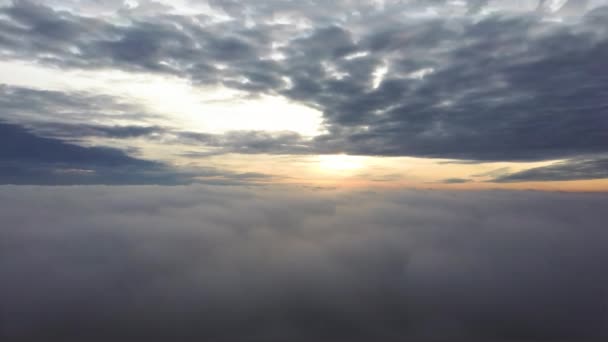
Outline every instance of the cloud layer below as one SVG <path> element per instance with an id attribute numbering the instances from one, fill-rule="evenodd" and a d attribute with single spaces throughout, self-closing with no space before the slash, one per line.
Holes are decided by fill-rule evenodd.
<path id="1" fill-rule="evenodd" d="M 194 187 L 83 187 L 51 188 L 0 187 L 0 275 L 0 337 L 4 341 L 38 341 L 50 338 L 65 341 L 181 340 L 186 341 L 502 341 L 599 341 L 608 338 L 608 276 L 605 270 L 608 242 L 606 196 L 525 192 L 339 192 L 303 190 Z"/>

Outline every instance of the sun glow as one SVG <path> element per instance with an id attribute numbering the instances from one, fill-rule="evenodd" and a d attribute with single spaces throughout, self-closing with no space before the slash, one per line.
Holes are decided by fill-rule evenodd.
<path id="1" fill-rule="evenodd" d="M 251 97 L 245 92 L 219 86 L 205 87 L 193 85 L 190 81 L 175 77 L 141 73 L 129 73 L 122 71 L 62 71 L 62 77 L 56 77 L 52 68 L 25 63 L 5 62 L 0 61 L 0 84 L 11 84 L 30 88 L 66 92 L 86 92 L 111 96 L 142 108 L 149 117 L 142 116 L 138 119 L 155 120 L 153 124 L 169 126 L 177 129 L 219 134 L 235 130 L 270 131 L 276 132 L 291 131 L 309 137 L 321 134 L 324 130 L 322 113 L 318 110 L 277 95 L 263 95 L 256 97 Z M 121 124 L 142 124 L 138 122 L 121 122 Z M 290 84 L 291 80 L 287 78 L 286 83 Z"/>
<path id="2" fill-rule="evenodd" d="M 318 156 L 318 160 L 319 166 L 322 170 L 335 171 L 347 171 L 360 169 L 365 166 L 365 157 L 357 156 L 352 156 L 344 154 L 337 155 L 324 155 Z"/>

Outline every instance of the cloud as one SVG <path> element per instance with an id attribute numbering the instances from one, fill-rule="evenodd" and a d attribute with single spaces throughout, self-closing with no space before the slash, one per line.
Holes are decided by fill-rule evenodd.
<path id="1" fill-rule="evenodd" d="M 250 131 L 231 131 L 223 134 L 212 134 L 189 132 L 174 132 L 176 139 L 181 143 L 211 147 L 215 149 L 211 152 L 215 154 L 235 153 L 246 154 L 315 154 L 315 149 L 312 145 L 310 139 L 306 139 L 297 133 L 288 131 L 280 132 Z M 198 153 L 194 152 L 187 155 L 195 156 Z"/>
<path id="2" fill-rule="evenodd" d="M 602 157 L 582 157 L 557 163 L 547 166 L 534 168 L 514 173 L 506 174 L 497 177 L 492 181 L 501 183 L 531 181 L 565 181 L 580 180 L 603 179 L 608 178 L 608 158 Z"/>
<path id="3" fill-rule="evenodd" d="M 129 156 L 117 149 L 101 147 L 84 147 L 66 143 L 56 139 L 39 137 L 16 125 L 0 123 L 0 184 L 47 184 L 51 185 L 68 184 L 184 184 L 193 182 L 193 176 L 186 173 L 181 174 L 160 163 L 137 159 Z"/>
<path id="4" fill-rule="evenodd" d="M 423 69 L 422 65 L 407 66 L 420 48 L 420 58 L 427 58 L 426 68 L 434 68 L 434 72 L 419 80 L 405 79 L 391 70 L 376 91 L 354 95 L 352 89 L 338 94 L 326 89 L 323 96 L 345 100 L 341 103 L 331 100 L 331 107 L 325 112 L 334 136 L 327 139 L 347 147 L 349 154 L 406 155 L 484 160 L 539 160 L 601 152 L 604 148 L 605 134 L 604 119 L 606 108 L 598 90 L 606 88 L 606 79 L 592 75 L 597 71 L 599 56 L 605 54 L 606 43 L 600 43 L 590 34 L 579 34 L 549 27 L 545 24 L 526 18 L 509 18 L 491 17 L 476 23 L 458 26 L 461 33 L 443 28 L 446 32 L 430 37 L 425 41 L 440 40 L 429 46 L 403 41 L 399 45 L 408 50 L 407 56 L 394 58 L 393 68 L 408 67 L 404 72 L 409 73 Z M 446 52 L 446 57 L 433 61 L 435 48 Z M 452 47 L 453 41 L 472 41 L 470 46 Z M 534 37 L 532 31 L 549 29 L 546 35 Z M 584 98 L 591 101 L 584 104 L 577 101 Z M 571 84 L 586 84 L 582 88 Z"/>
<path id="5" fill-rule="evenodd" d="M 498 169 L 490 170 L 490 171 L 472 175 L 472 177 L 498 177 L 503 176 L 510 173 L 512 168 L 508 167 L 503 167 Z"/>
<path id="6" fill-rule="evenodd" d="M 308 341 L 597 341 L 607 338 L 608 278 L 605 271 L 607 252 L 605 195 L 560 194 L 531 192 L 349 192 L 211 187 L 79 187 L 57 188 L 8 186 L 0 191 L 2 226 L 0 230 L 0 292 L 3 341 L 29 341 L 53 338 L 64 340 L 123 340 Z"/>
<path id="7" fill-rule="evenodd" d="M 111 125 L 116 121 L 137 122 L 141 124 L 159 117 L 146 111 L 140 106 L 118 97 L 95 93 L 80 91 L 60 91 L 35 89 L 1 84 L 0 89 L 0 119 L 14 123 L 49 129 L 54 128 L 58 131 L 62 126 L 64 130 L 71 125 L 77 125 L 83 128 L 89 127 L 89 131 L 94 125 L 90 122 L 93 120 Z M 72 134 L 77 135 L 76 128 Z"/>
<path id="8" fill-rule="evenodd" d="M 460 13 L 453 2 L 436 1 L 431 5 L 436 14 L 428 14 L 428 1 L 385 2 L 384 8 L 372 2 L 336 1 L 331 4 L 308 1 L 297 4 L 271 0 L 246 4 L 220 0 L 211 2 L 212 7 L 223 11 L 235 20 L 220 20 L 210 15 L 189 16 L 164 13 L 122 16 L 126 23 L 82 16 L 27 1 L 19 1 L 2 9 L 0 44 L 4 58 L 33 61 L 65 68 L 106 68 L 176 75 L 202 85 L 221 85 L 250 92 L 253 96 L 263 94 L 283 96 L 323 111 L 328 133 L 311 142 L 307 149 L 319 153 L 343 152 L 360 155 L 407 156 L 492 161 L 550 160 L 606 152 L 605 91 L 608 84 L 603 69 L 608 49 L 608 33 L 605 29 L 606 11 L 595 4 L 591 11 L 569 18 L 567 25 L 548 20 L 538 13 L 505 10 L 486 15 L 472 14 L 482 8 L 502 5 L 470 0 Z M 562 9 L 581 13 L 584 6 L 569 1 Z M 386 76 L 378 80 L 378 69 L 387 68 Z M 276 153 L 284 153 L 288 149 L 281 145 Z"/>
<path id="9" fill-rule="evenodd" d="M 471 180 L 470 179 L 458 178 L 450 178 L 442 181 L 443 183 L 448 184 L 462 184 L 471 182 Z"/>
<path id="10" fill-rule="evenodd" d="M 240 153 L 245 154 L 313 154 L 322 149 L 315 146 L 311 140 L 291 131 L 274 132 L 258 131 L 233 131 L 217 134 L 178 130 L 171 127 L 152 124 L 159 117 L 135 104 L 117 97 L 83 92 L 67 92 L 43 90 L 0 85 L 0 118 L 9 123 L 22 125 L 37 135 L 72 142 L 90 141 L 94 138 L 104 138 L 118 140 L 139 138 L 154 142 L 181 144 L 208 148 L 212 154 Z M 201 153 L 194 152 L 182 154 L 193 156 Z M 133 124 L 114 124 L 125 121 Z M 91 123 L 91 118 L 94 118 L 97 123 Z"/>
<path id="11" fill-rule="evenodd" d="M 46 136 L 58 137 L 70 139 L 94 137 L 118 139 L 123 139 L 160 136 L 169 132 L 167 129 L 157 126 L 127 125 L 111 125 L 74 124 L 52 123 L 29 123 L 36 132 Z"/>
<path id="12" fill-rule="evenodd" d="M 209 167 L 175 168 L 163 163 L 135 158 L 118 149 L 103 147 L 85 147 L 68 143 L 58 139 L 37 136 L 21 126 L 0 122 L 0 184 L 39 185 L 90 185 L 94 184 L 115 185 L 173 185 L 199 183 L 222 185 L 233 185 L 254 184 L 261 181 L 268 181 L 276 178 L 275 176 L 249 172 L 236 172 Z M 122 137 L 141 134 L 141 130 L 123 127 L 106 129 L 98 127 L 85 127 L 83 129 L 106 135 L 111 134 Z"/>

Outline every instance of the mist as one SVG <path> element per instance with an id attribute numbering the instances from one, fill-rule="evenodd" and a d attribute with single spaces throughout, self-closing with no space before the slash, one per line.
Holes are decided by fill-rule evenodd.
<path id="1" fill-rule="evenodd" d="M 608 195 L 588 194 L 495 191 L 477 192 L 422 191 L 344 191 L 278 187 L 215 187 L 211 186 L 69 187 L 3 186 L 0 190 L 0 275 L 0 340 L 7 341 L 247 341 L 601 341 L 608 337 L 608 232 L 606 228 Z"/>

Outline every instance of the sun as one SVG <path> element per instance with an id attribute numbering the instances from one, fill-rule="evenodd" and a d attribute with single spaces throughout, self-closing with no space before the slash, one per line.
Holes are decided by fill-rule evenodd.
<path id="1" fill-rule="evenodd" d="M 320 168 L 324 170 L 335 171 L 347 171 L 360 169 L 365 166 L 365 158 L 360 156 L 354 156 L 343 154 L 338 155 L 322 155 L 318 156 L 319 169 Z"/>

